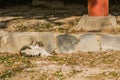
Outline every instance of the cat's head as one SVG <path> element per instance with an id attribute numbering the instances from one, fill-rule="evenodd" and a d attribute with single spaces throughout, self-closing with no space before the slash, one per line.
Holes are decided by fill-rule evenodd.
<path id="1" fill-rule="evenodd" d="M 42 41 L 38 42 L 36 40 L 36 45 L 39 45 L 39 47 L 44 47 L 44 45 Z"/>

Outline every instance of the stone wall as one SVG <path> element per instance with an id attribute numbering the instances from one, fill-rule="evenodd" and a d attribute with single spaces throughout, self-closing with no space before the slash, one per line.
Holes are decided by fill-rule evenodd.
<path id="1" fill-rule="evenodd" d="M 52 54 L 53 53 L 72 53 L 81 51 L 82 52 L 95 52 L 111 50 L 120 50 L 120 34 L 115 34 L 115 35 L 104 33 L 94 33 L 74 34 L 64 34 L 60 33 L 44 32 L 18 32 L 10 33 L 2 31 L 0 31 L 0 52 L 3 53 L 17 53 L 19 54 L 20 49 L 24 46 L 32 44 L 33 41 L 38 41 L 38 42 L 42 41 L 45 46 L 44 46 L 47 52 Z"/>

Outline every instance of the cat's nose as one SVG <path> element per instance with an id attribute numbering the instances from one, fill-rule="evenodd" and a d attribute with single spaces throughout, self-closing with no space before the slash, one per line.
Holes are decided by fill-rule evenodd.
<path id="1" fill-rule="evenodd" d="M 41 54 L 40 52 L 38 56 L 41 56 Z"/>

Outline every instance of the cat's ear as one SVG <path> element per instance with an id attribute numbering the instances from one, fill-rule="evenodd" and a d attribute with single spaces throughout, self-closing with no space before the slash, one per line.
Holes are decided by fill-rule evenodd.
<path id="1" fill-rule="evenodd" d="M 36 41 L 34 40 L 32 40 L 31 45 L 36 45 Z"/>

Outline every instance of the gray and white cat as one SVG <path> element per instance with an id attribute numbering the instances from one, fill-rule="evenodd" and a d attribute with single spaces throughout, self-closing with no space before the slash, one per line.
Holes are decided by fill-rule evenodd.
<path id="1" fill-rule="evenodd" d="M 25 56 L 40 56 L 44 57 L 52 55 L 46 51 L 42 42 L 35 42 L 35 44 L 33 45 L 26 46 L 22 47 L 20 51 L 20 55 Z"/>

